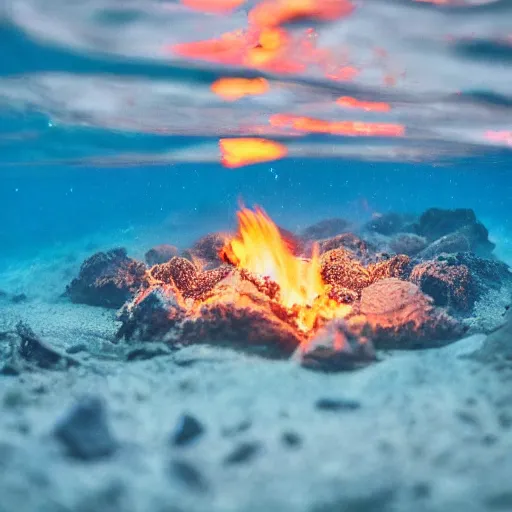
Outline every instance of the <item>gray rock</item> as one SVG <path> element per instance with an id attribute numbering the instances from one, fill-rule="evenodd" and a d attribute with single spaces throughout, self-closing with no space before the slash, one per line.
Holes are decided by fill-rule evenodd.
<path id="1" fill-rule="evenodd" d="M 106 408 L 101 398 L 94 396 L 85 396 L 80 399 L 57 425 L 54 431 L 54 435 L 66 448 L 70 456 L 78 459 L 90 461 L 100 459 L 112 455 L 118 447 L 118 443 L 114 438 L 109 428 Z"/>
<path id="2" fill-rule="evenodd" d="M 177 446 L 184 446 L 192 443 L 204 434 L 205 429 L 201 423 L 194 417 L 188 414 L 183 414 L 180 418 L 172 436 L 172 443 Z"/>

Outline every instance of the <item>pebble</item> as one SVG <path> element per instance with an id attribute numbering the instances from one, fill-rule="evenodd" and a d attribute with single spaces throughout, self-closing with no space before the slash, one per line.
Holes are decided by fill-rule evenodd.
<path id="1" fill-rule="evenodd" d="M 324 398 L 316 401 L 315 406 L 317 409 L 325 411 L 352 411 L 360 409 L 361 405 L 359 402 L 353 400 Z"/>
<path id="2" fill-rule="evenodd" d="M 195 441 L 205 433 L 205 429 L 201 423 L 194 416 L 187 414 L 183 414 L 180 418 L 172 436 L 172 443 L 177 446 L 183 446 L 188 445 Z"/>
<path id="3" fill-rule="evenodd" d="M 55 436 L 66 448 L 70 456 L 78 459 L 91 461 L 99 459 L 113 454 L 119 446 L 110 430 L 107 419 L 107 411 L 103 401 L 97 396 L 85 396 L 80 399 L 57 425 L 54 431 Z"/>
<path id="4" fill-rule="evenodd" d="M 299 434 L 290 431 L 286 431 L 285 433 L 284 431 L 281 437 L 283 444 L 291 448 L 297 448 L 301 446 L 302 444 L 302 439 Z"/>
<path id="5" fill-rule="evenodd" d="M 171 475 L 191 489 L 200 492 L 205 492 L 208 487 L 206 480 L 200 471 L 191 463 L 183 460 L 172 460 L 170 466 Z"/>
<path id="6" fill-rule="evenodd" d="M 241 433 L 248 431 L 252 425 L 252 421 L 248 420 L 244 420 L 238 424 L 228 427 L 222 429 L 222 435 L 225 437 L 233 437 Z"/>
<path id="7" fill-rule="evenodd" d="M 261 448 L 260 443 L 256 442 L 244 442 L 237 445 L 232 452 L 225 457 L 224 462 L 225 465 L 234 465 L 249 462 L 254 459 L 256 455 L 260 452 Z"/>

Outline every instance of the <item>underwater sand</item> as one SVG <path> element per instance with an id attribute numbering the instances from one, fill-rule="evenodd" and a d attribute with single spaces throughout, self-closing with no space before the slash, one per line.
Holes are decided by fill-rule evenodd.
<path id="1" fill-rule="evenodd" d="M 465 357 L 481 347 L 485 335 L 474 335 L 443 348 L 410 352 L 379 352 L 380 362 L 357 372 L 330 375 L 307 371 L 291 361 L 275 362 L 212 347 L 192 346 L 150 360 L 125 362 L 125 355 L 134 346 L 110 343 L 116 329 L 115 311 L 70 303 L 57 296 L 71 276 L 75 274 L 87 250 L 74 248 L 75 259 L 42 256 L 30 266 L 23 262 L 3 274 L 0 287 L 40 283 L 26 303 L 2 305 L 0 331 L 12 329 L 17 321 L 24 320 L 45 340 L 61 350 L 84 345 L 74 356 L 82 365 L 64 372 L 40 371 L 0 377 L 0 512 L 21 511 L 205 511 L 240 512 L 261 510 L 323 512 L 354 511 L 475 511 L 512 509 L 510 478 L 512 471 L 512 368 L 508 365 L 483 364 Z M 105 400 L 110 428 L 119 447 L 111 457 L 85 462 L 71 458 L 52 434 L 56 425 L 82 395 L 101 396 Z M 188 446 L 174 446 L 170 437 L 183 414 L 191 414 L 204 426 L 205 433 Z M 6 355 L 6 342 L 0 340 L 1 354 Z M 129 252 L 137 253 L 135 242 Z"/>

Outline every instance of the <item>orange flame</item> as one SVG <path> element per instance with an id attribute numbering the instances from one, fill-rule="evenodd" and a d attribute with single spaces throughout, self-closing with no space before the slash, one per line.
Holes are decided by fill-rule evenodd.
<path id="1" fill-rule="evenodd" d="M 311 330 L 317 323 L 319 319 L 329 319 L 346 316 L 351 308 L 345 305 L 340 305 L 327 297 L 327 290 L 322 278 L 318 246 L 314 246 L 311 260 L 295 257 L 289 243 L 283 239 L 279 229 L 262 209 L 256 207 L 254 211 L 244 208 L 238 213 L 239 228 L 237 236 L 226 243 L 222 251 L 223 258 L 239 268 L 245 269 L 252 273 L 269 278 L 280 286 L 279 301 L 283 306 L 296 314 L 298 327 L 305 331 Z"/>

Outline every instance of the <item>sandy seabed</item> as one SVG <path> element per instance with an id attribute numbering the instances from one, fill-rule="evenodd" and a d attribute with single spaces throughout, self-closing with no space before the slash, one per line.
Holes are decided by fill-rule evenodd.
<path id="1" fill-rule="evenodd" d="M 26 321 L 37 334 L 63 352 L 69 350 L 80 365 L 63 371 L 25 371 L 18 375 L 0 375 L 0 512 L 23 511 L 53 512 L 68 511 L 244 512 L 255 511 L 353 512 L 386 511 L 512 511 L 512 365 L 509 361 L 485 363 L 470 357 L 486 343 L 485 335 L 474 335 L 442 348 L 420 351 L 379 353 L 381 362 L 355 372 L 329 375 L 305 370 L 292 361 L 271 361 L 209 346 L 191 346 L 178 351 L 164 350 L 146 360 L 126 360 L 136 346 L 110 343 L 118 325 L 113 311 L 71 303 L 55 295 L 62 275 L 77 271 L 81 256 L 66 269 L 45 263 L 23 268 L 5 278 L 11 283 L 40 283 L 36 296 L 18 304 L 5 303 L 1 305 L 0 331 L 12 330 L 19 320 Z M 69 449 L 55 433 L 57 427 L 85 396 L 98 398 L 103 402 L 113 450 L 108 455 L 84 460 L 69 453 Z M 203 431 L 188 443 L 176 443 L 176 431 L 186 414 L 198 421 Z M 0 339 L 0 358 L 7 358 L 9 335 Z"/>

